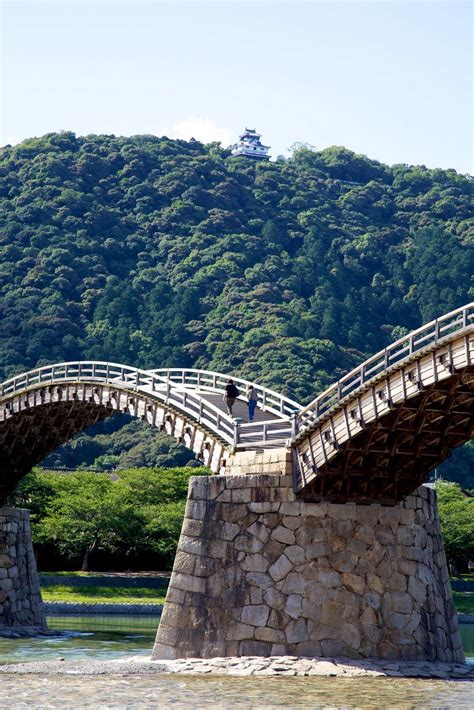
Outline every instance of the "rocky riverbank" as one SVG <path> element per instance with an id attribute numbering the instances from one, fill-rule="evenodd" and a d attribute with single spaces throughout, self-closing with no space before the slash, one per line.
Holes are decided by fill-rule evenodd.
<path id="1" fill-rule="evenodd" d="M 252 656 L 204 659 L 183 659 L 171 661 L 152 661 L 149 657 L 133 656 L 111 661 L 85 660 L 67 661 L 61 660 L 42 662 L 12 664 L 0 666 L 0 674 L 25 674 L 124 675 L 171 674 L 231 676 L 319 676 L 326 677 L 431 678 L 447 680 L 456 679 L 474 681 L 474 665 L 455 663 L 372 660 L 358 660 L 343 658 L 326 658 L 285 656 L 264 658 Z"/>

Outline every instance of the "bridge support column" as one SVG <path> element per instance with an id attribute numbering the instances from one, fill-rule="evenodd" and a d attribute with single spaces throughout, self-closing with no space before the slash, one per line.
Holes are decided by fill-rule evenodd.
<path id="1" fill-rule="evenodd" d="M 153 659 L 253 655 L 292 655 L 368 657 L 452 661 L 464 660 L 438 519 L 435 492 L 423 486 L 397 506 L 314 503 L 305 503 L 294 496 L 291 476 L 254 474 L 235 476 L 215 476 L 191 479 L 188 503 L 167 598 L 153 653 Z"/>
<path id="2" fill-rule="evenodd" d="M 7 635 L 15 631 L 32 633 L 46 629 L 46 624 L 31 536 L 28 510 L 6 507 L 0 508 L 0 636 Z"/>

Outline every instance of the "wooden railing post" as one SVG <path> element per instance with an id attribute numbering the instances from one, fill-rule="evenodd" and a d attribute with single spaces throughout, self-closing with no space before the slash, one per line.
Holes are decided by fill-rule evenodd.
<path id="1" fill-rule="evenodd" d="M 233 441 L 234 448 L 235 446 L 236 448 L 240 441 L 240 426 L 242 421 L 242 417 L 235 417 L 234 420 Z"/>
<path id="2" fill-rule="evenodd" d="M 291 438 L 293 441 L 296 437 L 298 433 L 298 428 L 297 411 L 293 411 L 291 414 L 290 418 L 291 424 Z"/>

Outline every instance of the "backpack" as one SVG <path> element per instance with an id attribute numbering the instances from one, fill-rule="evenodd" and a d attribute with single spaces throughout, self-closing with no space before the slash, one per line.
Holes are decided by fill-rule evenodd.
<path id="1" fill-rule="evenodd" d="M 237 388 L 234 384 L 231 384 L 228 388 L 227 392 L 227 396 L 233 398 L 237 398 L 240 394 L 239 390 Z"/>

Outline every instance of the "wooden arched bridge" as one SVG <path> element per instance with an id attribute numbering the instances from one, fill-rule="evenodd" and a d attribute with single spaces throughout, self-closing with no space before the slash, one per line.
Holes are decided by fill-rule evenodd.
<path id="1" fill-rule="evenodd" d="M 248 381 L 233 377 L 241 392 L 232 416 L 228 416 L 222 396 L 229 375 L 194 369 L 168 369 L 144 370 L 108 362 L 67 362 L 39 368 L 10 379 L 0 385 L 0 503 L 27 472 L 53 450 L 87 427 L 117 412 L 127 412 L 179 439 L 215 472 L 224 472 L 229 455 L 241 451 L 288 447 L 292 449 L 295 490 L 311 500 L 370 502 L 376 500 L 391 504 L 412 492 L 432 469 L 446 457 L 451 449 L 470 439 L 473 433 L 474 365 L 474 302 L 446 315 L 405 336 L 352 371 L 303 408 L 300 404 L 254 382 L 259 405 L 254 423 L 246 423 L 245 393 Z"/>

